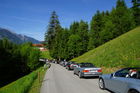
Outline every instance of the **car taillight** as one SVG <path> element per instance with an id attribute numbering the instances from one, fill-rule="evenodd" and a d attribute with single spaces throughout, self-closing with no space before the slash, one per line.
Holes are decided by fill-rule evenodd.
<path id="1" fill-rule="evenodd" d="M 98 72 L 102 72 L 102 69 L 99 69 Z"/>
<path id="2" fill-rule="evenodd" d="M 89 72 L 89 70 L 84 70 L 81 72 Z"/>

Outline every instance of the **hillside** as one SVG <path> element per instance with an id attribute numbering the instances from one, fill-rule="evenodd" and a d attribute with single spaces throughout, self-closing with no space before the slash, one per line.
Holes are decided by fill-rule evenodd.
<path id="1" fill-rule="evenodd" d="M 39 58 L 43 58 L 52 59 L 52 57 L 50 55 L 49 51 L 42 51 L 41 53 L 41 57 Z"/>
<path id="2" fill-rule="evenodd" d="M 96 65 L 96 66 L 107 67 L 125 67 L 136 66 L 140 66 L 140 27 L 138 27 L 126 33 L 113 40 L 110 41 L 101 46 L 86 53 L 79 57 L 72 59 L 73 61 L 82 62 L 90 62 Z"/>
<path id="3" fill-rule="evenodd" d="M 37 44 L 41 42 L 35 39 L 24 35 L 18 34 L 15 33 L 6 29 L 2 28 L 0 28 L 0 39 L 7 38 L 11 41 L 15 43 L 20 44 L 26 42 L 31 42 Z"/>

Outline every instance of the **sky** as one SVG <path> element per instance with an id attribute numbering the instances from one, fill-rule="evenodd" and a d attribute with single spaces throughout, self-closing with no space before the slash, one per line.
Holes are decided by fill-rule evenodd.
<path id="1" fill-rule="evenodd" d="M 29 36 L 41 41 L 45 40 L 44 39 L 44 35 L 47 30 L 47 27 L 49 23 L 50 18 L 52 11 L 56 11 L 57 15 L 59 16 L 59 20 L 61 24 L 62 27 L 67 28 L 75 21 L 78 21 L 83 20 L 88 22 L 89 24 L 91 20 L 93 15 L 95 14 L 97 10 L 102 11 L 111 10 L 113 6 L 114 8 L 117 0 L 0 0 L 0 27 L 8 29 L 18 34 L 21 34 Z M 131 7 L 131 0 L 125 0 L 126 3 L 128 7 Z"/>

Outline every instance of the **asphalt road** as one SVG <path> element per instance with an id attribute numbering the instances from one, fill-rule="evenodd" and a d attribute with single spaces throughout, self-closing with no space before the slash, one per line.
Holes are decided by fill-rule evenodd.
<path id="1" fill-rule="evenodd" d="M 80 78 L 76 75 L 73 75 L 73 71 L 68 71 L 63 67 L 57 64 L 51 64 L 51 68 L 48 69 L 44 78 L 40 92 L 41 93 L 110 93 L 110 92 L 105 90 L 101 90 L 98 86 L 98 78 L 88 78 L 78 79 Z"/>

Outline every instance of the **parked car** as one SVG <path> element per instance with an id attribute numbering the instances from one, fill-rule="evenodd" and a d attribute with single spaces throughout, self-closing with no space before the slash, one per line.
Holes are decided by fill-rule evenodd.
<path id="1" fill-rule="evenodd" d="M 62 66 L 65 64 L 64 60 L 63 62 L 62 60 L 59 64 Z"/>
<path id="2" fill-rule="evenodd" d="M 68 62 L 66 60 L 63 65 L 65 68 Z"/>
<path id="3" fill-rule="evenodd" d="M 78 66 L 78 63 L 72 62 L 70 66 L 70 69 L 73 70 L 74 70 L 74 68 Z"/>
<path id="4" fill-rule="evenodd" d="M 71 70 L 73 70 L 73 67 L 72 66 L 77 63 L 73 62 L 75 61 L 71 61 L 66 64 L 66 69 Z"/>
<path id="5" fill-rule="evenodd" d="M 78 75 L 80 77 L 78 78 L 87 77 L 91 77 L 98 76 L 102 74 L 102 72 L 101 68 L 98 68 L 93 65 L 94 64 L 88 63 L 81 63 L 79 64 L 78 65 L 78 66 L 74 68 L 74 72 L 73 73 Z"/>
<path id="6" fill-rule="evenodd" d="M 114 73 L 110 74 L 102 75 L 99 77 L 99 87 L 102 89 L 107 89 L 112 91 L 116 93 L 140 93 L 140 68 L 125 68 L 120 70 L 119 70 Z"/>

